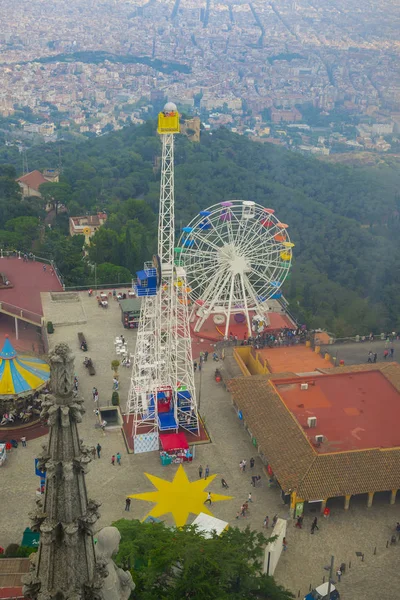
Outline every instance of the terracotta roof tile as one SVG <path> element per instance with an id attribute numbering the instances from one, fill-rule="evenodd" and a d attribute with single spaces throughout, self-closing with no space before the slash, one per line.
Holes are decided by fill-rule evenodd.
<path id="1" fill-rule="evenodd" d="M 33 190 L 39 191 L 39 186 L 44 183 L 49 183 L 43 176 L 41 172 L 37 170 L 35 170 L 17 179 L 17 182 L 23 183 Z"/>
<path id="2" fill-rule="evenodd" d="M 237 378 L 229 382 L 228 388 L 232 393 L 234 402 L 241 412 L 248 428 L 256 439 L 260 449 L 270 464 L 282 488 L 286 492 L 292 489 L 296 489 L 315 458 L 316 454 L 293 416 L 283 403 L 270 381 L 274 377 L 268 376 L 249 377 Z"/>
<path id="3" fill-rule="evenodd" d="M 313 449 L 295 418 L 281 400 L 273 385 L 274 379 L 293 378 L 297 376 L 291 372 L 247 377 L 238 377 L 227 382 L 227 386 L 232 395 L 234 403 L 242 413 L 247 426 L 256 439 L 260 450 L 270 464 L 284 492 L 295 489 L 299 497 L 310 500 L 396 489 L 400 489 L 400 448 L 386 449 L 374 449 L 346 452 L 317 454 Z M 326 374 L 379 370 L 400 393 L 400 363 L 384 363 L 386 364 L 345 366 L 327 370 Z"/>
<path id="4" fill-rule="evenodd" d="M 298 487 L 297 493 L 301 498 L 310 499 L 322 499 L 337 496 L 350 495 L 396 489 L 400 489 L 400 448 L 385 450 L 376 449 L 332 454 L 318 455 Z"/>

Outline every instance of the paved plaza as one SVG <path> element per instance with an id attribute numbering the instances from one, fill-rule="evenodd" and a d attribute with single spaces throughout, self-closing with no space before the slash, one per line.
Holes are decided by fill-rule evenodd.
<path id="1" fill-rule="evenodd" d="M 102 431 L 97 429 L 91 391 L 94 385 L 99 389 L 100 407 L 110 403 L 112 391 L 112 372 L 110 363 L 114 357 L 114 337 L 123 333 L 132 353 L 134 348 L 136 332 L 122 329 L 119 305 L 112 300 L 107 310 L 98 308 L 96 300 L 82 293 L 79 300 L 87 323 L 59 326 L 49 338 L 52 347 L 60 341 L 68 342 L 76 356 L 75 366 L 80 385 L 79 393 L 85 398 L 86 413 L 79 427 L 80 436 L 87 445 L 102 444 L 102 457 L 91 462 L 86 480 L 89 495 L 102 503 L 98 528 L 124 517 L 142 519 L 153 505 L 141 500 L 132 499 L 130 513 L 124 512 L 127 495 L 154 491 L 144 472 L 172 481 L 177 469 L 177 465 L 161 466 L 158 453 L 136 455 L 128 454 L 121 431 Z M 310 585 L 318 585 L 327 574 L 323 567 L 329 564 L 331 554 L 335 555 L 335 568 L 341 563 L 351 561 L 351 569 L 346 573 L 338 587 L 344 600 L 375 600 L 380 597 L 391 597 L 398 586 L 397 566 L 400 554 L 400 545 L 385 547 L 400 516 L 400 497 L 394 506 L 389 505 L 388 496 L 377 494 L 371 509 L 366 508 L 366 498 L 352 498 L 349 511 L 344 511 L 342 498 L 332 502 L 330 520 L 319 519 L 320 530 L 310 535 L 311 521 L 317 513 L 305 515 L 303 530 L 295 529 L 292 521 L 288 521 L 288 550 L 281 558 L 275 574 L 277 581 L 303 597 Z M 199 391 L 201 378 L 201 412 L 212 442 L 196 446 L 194 462 L 184 466 L 190 481 L 198 479 L 198 467 L 209 465 L 210 473 L 218 475 L 209 486 L 211 493 L 226 493 L 234 498 L 211 506 L 211 510 L 215 516 L 241 528 L 248 526 L 261 532 L 264 516 L 288 518 L 288 507 L 283 504 L 278 489 L 268 487 L 267 480 L 249 436 L 243 428 L 232 406 L 229 394 L 214 379 L 215 364 L 210 356 L 201 373 L 196 372 L 196 383 Z M 34 509 L 38 479 L 34 473 L 34 458 L 40 451 L 45 438 L 28 441 L 28 448 L 19 447 L 11 452 L 5 465 L 0 471 L 0 504 L 2 508 L 0 534 L 0 545 L 4 547 L 11 542 L 20 542 L 24 528 L 29 525 L 29 512 Z M 262 474 L 262 487 L 253 489 L 250 484 L 251 472 L 242 473 L 239 468 L 240 460 L 256 457 L 254 474 Z M 121 407 L 125 406 L 130 380 L 130 370 L 120 366 L 120 389 Z M 253 498 L 248 517 L 236 519 L 237 512 L 251 490 Z M 91 378 L 82 364 L 85 356 L 92 357 L 97 374 Z M 84 331 L 90 349 L 86 354 L 79 349 L 77 331 Z M 119 451 L 122 455 L 122 466 L 111 466 L 111 456 Z M 65 307 L 59 303 L 59 322 L 66 322 Z M 223 476 L 230 489 L 223 492 L 220 481 Z M 364 563 L 356 556 L 356 552 L 364 553 Z M 172 520 L 168 514 L 164 520 L 171 525 Z"/>

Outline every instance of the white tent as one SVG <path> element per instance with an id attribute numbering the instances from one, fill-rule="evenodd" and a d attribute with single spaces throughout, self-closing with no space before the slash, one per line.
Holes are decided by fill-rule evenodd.
<path id="1" fill-rule="evenodd" d="M 198 530 L 204 537 L 208 538 L 212 537 L 212 531 L 214 531 L 219 535 L 225 530 L 229 527 L 229 523 L 204 513 L 200 513 L 193 522 L 192 525 L 196 525 Z"/>

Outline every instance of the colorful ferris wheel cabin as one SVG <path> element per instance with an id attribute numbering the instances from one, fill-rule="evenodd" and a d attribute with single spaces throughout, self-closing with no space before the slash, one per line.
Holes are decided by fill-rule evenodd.
<path id="1" fill-rule="evenodd" d="M 234 204 L 233 203 L 229 201 L 224 201 L 220 203 L 222 207 L 220 218 L 220 220 L 224 222 L 228 222 L 232 220 L 232 212 L 230 207 Z"/>
<path id="2" fill-rule="evenodd" d="M 265 208 L 263 212 L 265 213 L 262 217 L 260 223 L 261 221 L 261 225 L 267 228 L 274 226 L 274 222 L 271 217 L 274 213 L 274 209 L 269 208 Z"/>
<path id="3" fill-rule="evenodd" d="M 195 242 L 193 238 L 193 228 L 191 227 L 185 227 L 183 228 L 182 229 L 183 233 L 185 234 L 182 241 L 182 244 L 184 248 L 191 248 L 194 246 Z"/>
<path id="4" fill-rule="evenodd" d="M 206 210 L 202 210 L 204 211 L 200 211 L 199 216 L 203 217 L 198 226 L 199 229 L 204 231 L 205 230 L 210 230 L 212 227 L 209 217 L 211 214 L 211 212 Z"/>

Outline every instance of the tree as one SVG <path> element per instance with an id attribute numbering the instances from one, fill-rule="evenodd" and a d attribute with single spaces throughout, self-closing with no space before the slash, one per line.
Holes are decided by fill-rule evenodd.
<path id="1" fill-rule="evenodd" d="M 260 574 L 266 540 L 264 536 L 247 528 L 243 531 L 233 527 L 222 534 L 206 539 L 191 526 L 178 529 L 166 527 L 163 523 L 144 523 L 122 519 L 114 523 L 121 533 L 121 545 L 115 561 L 122 566 L 131 565 L 131 573 L 136 585 L 132 597 L 144 600 L 180 600 L 184 598 L 191 598 L 205 600 L 235 600 L 244 599 L 288 600 L 295 597 L 275 582 L 273 578 Z"/>
<path id="2" fill-rule="evenodd" d="M 54 203 L 55 210 L 57 215 L 59 205 L 68 205 L 72 192 L 70 185 L 65 183 L 58 183 L 48 182 L 40 185 L 39 187 L 39 191 L 46 203 Z"/>
<path id="3" fill-rule="evenodd" d="M 97 266 L 97 285 L 105 284 L 128 283 L 132 280 L 132 276 L 129 270 L 124 267 L 120 267 L 120 266 L 106 262 L 101 264 Z"/>
<path id="4" fill-rule="evenodd" d="M 118 375 L 118 369 L 120 365 L 120 361 L 116 359 L 115 359 L 111 361 L 111 369 L 114 371 L 114 375 L 117 379 Z"/>

